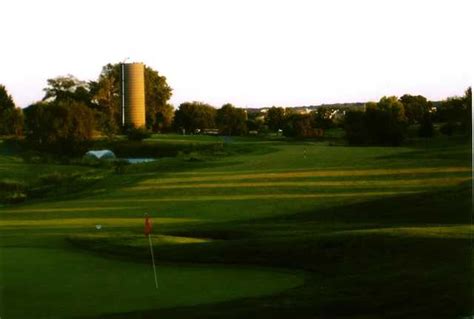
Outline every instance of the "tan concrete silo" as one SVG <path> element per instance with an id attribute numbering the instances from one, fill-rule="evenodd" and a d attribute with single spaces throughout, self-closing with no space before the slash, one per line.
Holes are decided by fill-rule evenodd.
<path id="1" fill-rule="evenodd" d="M 145 127 L 146 123 L 145 102 L 145 91 L 144 68 L 144 63 L 127 63 L 122 65 L 123 87 L 123 94 L 124 124 L 136 127 Z"/>

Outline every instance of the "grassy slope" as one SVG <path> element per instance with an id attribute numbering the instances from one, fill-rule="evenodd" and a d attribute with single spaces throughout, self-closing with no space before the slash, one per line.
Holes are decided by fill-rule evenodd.
<path id="1" fill-rule="evenodd" d="M 34 247 L 68 247 L 62 239 L 70 233 L 70 241 L 79 246 L 97 251 L 124 255 L 137 260 L 146 258 L 140 239 L 143 211 L 152 212 L 159 235 L 155 238 L 160 260 L 171 261 L 237 263 L 279 266 L 311 270 L 313 274 L 304 287 L 269 299 L 252 299 L 207 307 L 174 309 L 170 312 L 149 313 L 171 318 L 248 316 L 258 312 L 259 316 L 271 318 L 282 316 L 349 315 L 405 317 L 430 315 L 444 317 L 468 313 L 469 280 L 463 280 L 470 272 L 467 249 L 469 229 L 465 227 L 470 209 L 470 184 L 457 185 L 470 179 L 470 150 L 467 145 L 449 142 L 444 145 L 439 143 L 402 148 L 360 148 L 330 147 L 316 143 L 281 143 L 251 139 L 232 139 L 233 156 L 199 162 L 189 162 L 184 159 L 170 160 L 135 167 L 126 176 L 112 176 L 91 190 L 90 195 L 73 200 L 30 204 L 2 210 L 3 245 Z M 101 235 L 92 229 L 97 222 L 105 226 Z M 19 238 L 17 229 L 28 230 L 29 238 Z M 246 148 L 257 149 L 255 153 L 242 153 Z M 204 238 L 198 242 L 183 237 Z M 436 192 L 428 195 L 416 194 L 426 191 Z"/>

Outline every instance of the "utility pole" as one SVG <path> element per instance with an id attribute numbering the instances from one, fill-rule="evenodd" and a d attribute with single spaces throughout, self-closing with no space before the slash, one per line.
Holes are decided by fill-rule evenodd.
<path id="1" fill-rule="evenodd" d="M 125 94 L 124 90 L 125 90 L 124 71 L 124 66 L 125 62 L 130 58 L 128 57 L 122 61 L 121 66 L 122 93 L 122 126 L 125 126 Z"/>

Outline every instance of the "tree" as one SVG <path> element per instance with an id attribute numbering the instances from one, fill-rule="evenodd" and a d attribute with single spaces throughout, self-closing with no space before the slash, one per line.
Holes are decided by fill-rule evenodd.
<path id="1" fill-rule="evenodd" d="M 466 133 L 470 135 L 472 130 L 472 88 L 470 87 L 465 91 L 465 95 L 462 97 L 463 103 L 463 111 L 464 115 L 461 120 L 461 129 L 462 129 L 464 133 Z"/>
<path id="2" fill-rule="evenodd" d="M 334 124 L 330 116 L 331 111 L 327 108 L 323 107 L 319 107 L 316 111 L 312 111 L 311 113 L 313 117 L 314 121 L 314 125 L 319 128 L 326 129 L 330 128 L 334 126 Z"/>
<path id="3" fill-rule="evenodd" d="M 166 77 L 162 76 L 156 71 L 151 68 L 146 66 L 145 69 L 145 93 L 146 115 L 146 122 L 148 128 L 156 132 L 165 130 L 171 128 L 174 111 L 172 105 L 166 102 L 172 97 L 172 90 L 166 81 Z"/>
<path id="4" fill-rule="evenodd" d="M 427 112 L 425 112 L 421 121 L 420 122 L 420 126 L 418 131 L 418 135 L 421 137 L 433 137 L 434 133 L 434 128 L 431 113 Z"/>
<path id="5" fill-rule="evenodd" d="M 202 130 L 211 128 L 215 128 L 216 110 L 215 108 L 207 104 L 200 102 L 193 101 L 195 102 L 186 102 L 181 104 L 176 112 L 175 111 L 174 124 L 175 128 L 178 130 L 184 129 L 186 132 L 191 133 L 195 132 L 197 130 Z"/>
<path id="6" fill-rule="evenodd" d="M 158 110 L 156 114 L 154 130 L 160 132 L 168 131 L 172 128 L 173 124 L 174 117 L 175 111 L 173 105 L 172 105 L 168 103 L 167 102 L 166 107 L 162 107 Z"/>
<path id="7" fill-rule="evenodd" d="M 443 101 L 442 101 L 437 113 L 438 113 L 438 119 L 442 122 L 446 122 L 445 127 L 442 133 L 449 135 L 453 134 L 455 131 L 459 131 L 465 134 L 471 134 L 472 120 L 472 90 L 470 86 L 465 92 L 464 96 L 460 97 L 450 97 Z"/>
<path id="8" fill-rule="evenodd" d="M 403 104 L 395 97 L 382 97 L 378 103 L 371 102 L 367 103 L 365 112 L 350 112 L 346 113 L 345 124 L 346 138 L 350 144 L 394 145 L 400 145 L 405 136 L 406 126 L 406 119 Z"/>
<path id="9" fill-rule="evenodd" d="M 0 135 L 13 135 L 18 136 L 22 135 L 23 129 L 23 113 L 20 108 L 16 108 L 14 102 L 12 98 L 8 93 L 4 85 L 0 85 Z"/>
<path id="10" fill-rule="evenodd" d="M 345 136 L 349 144 L 353 145 L 357 145 L 368 144 L 369 139 L 369 135 L 366 122 L 366 116 L 365 112 L 355 111 L 348 111 L 345 115 L 343 126 L 345 131 Z"/>
<path id="11" fill-rule="evenodd" d="M 253 117 L 249 117 L 246 123 L 247 123 L 247 128 L 249 132 L 252 131 L 260 132 L 265 131 L 266 128 L 265 123 L 263 119 L 258 117 L 252 116 Z"/>
<path id="12" fill-rule="evenodd" d="M 216 124 L 219 129 L 220 133 L 224 135 L 244 135 L 247 131 L 247 115 L 245 111 L 241 109 L 235 107 L 231 104 L 226 104 L 216 111 Z"/>
<path id="13" fill-rule="evenodd" d="M 9 109 L 3 112 L 0 116 L 0 135 L 9 135 L 20 136 L 23 134 L 24 120 L 23 113 L 20 108 L 15 108 L 13 109 Z"/>
<path id="14" fill-rule="evenodd" d="M 382 97 L 374 108 L 374 104 L 369 104 L 366 110 L 366 123 L 369 135 L 369 143 L 377 145 L 400 145 L 405 136 L 406 120 L 403 104 L 394 96 L 389 97 Z"/>
<path id="15" fill-rule="evenodd" d="M 25 109 L 26 125 L 27 131 L 26 138 L 30 145 L 40 150 L 58 154 L 71 156 L 83 154 L 89 146 L 92 139 L 92 135 L 94 127 L 94 116 L 92 111 L 84 104 L 80 102 L 71 100 L 60 100 L 49 102 L 40 102 L 32 105 Z"/>
<path id="16" fill-rule="evenodd" d="M 309 114 L 304 114 L 290 113 L 286 119 L 286 124 L 283 130 L 283 134 L 288 137 L 292 137 L 301 138 L 311 137 L 315 136 L 314 124 L 314 118 Z"/>
<path id="17" fill-rule="evenodd" d="M 406 120 L 406 118 L 404 106 L 398 99 L 396 96 L 391 96 L 389 97 L 383 96 L 377 104 L 377 109 L 388 112 L 393 116 L 395 120 L 403 122 L 407 121 Z"/>
<path id="18" fill-rule="evenodd" d="M 90 106 L 91 102 L 91 97 L 89 85 L 87 82 L 78 79 L 71 74 L 64 76 L 59 76 L 55 78 L 47 80 L 48 86 L 44 90 L 46 95 L 43 97 L 43 101 L 57 101 L 57 102 L 70 100 L 80 102 Z"/>
<path id="19" fill-rule="evenodd" d="M 405 115 L 409 124 L 420 123 L 425 119 L 425 114 L 429 112 L 433 104 L 424 97 L 420 95 L 416 96 L 405 94 L 398 100 L 404 105 Z"/>
<path id="20" fill-rule="evenodd" d="M 285 125 L 285 109 L 281 107 L 274 107 L 274 106 L 268 110 L 266 116 L 266 123 L 270 129 L 270 130 L 275 131 L 280 130 L 278 129 L 283 129 Z"/>
<path id="21" fill-rule="evenodd" d="M 15 105 L 11 95 L 9 95 L 5 87 L 5 86 L 0 84 L 0 112 L 2 112 L 8 109 L 14 109 L 15 107 Z"/>
<path id="22" fill-rule="evenodd" d="M 93 81 L 89 82 L 93 104 L 93 107 L 96 111 L 96 121 L 102 132 L 111 137 L 116 134 L 121 126 L 121 119 L 122 115 L 121 104 L 121 73 L 120 64 L 108 64 L 103 67 L 100 75 L 97 81 Z"/>

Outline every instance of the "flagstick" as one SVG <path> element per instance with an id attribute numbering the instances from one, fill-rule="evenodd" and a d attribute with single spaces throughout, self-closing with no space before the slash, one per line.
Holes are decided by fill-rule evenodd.
<path id="1" fill-rule="evenodd" d="M 157 290 L 158 288 L 158 284 L 157 279 L 156 268 L 154 259 L 154 255 L 152 245 L 151 236 L 152 235 L 148 234 L 150 248 L 152 259 L 154 273 L 155 285 Z"/>

